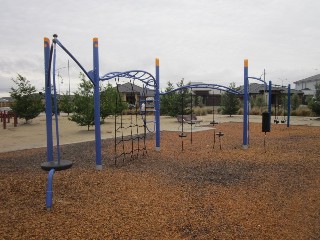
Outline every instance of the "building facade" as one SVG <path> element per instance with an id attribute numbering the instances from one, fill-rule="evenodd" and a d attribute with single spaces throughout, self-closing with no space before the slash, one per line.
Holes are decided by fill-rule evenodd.
<path id="1" fill-rule="evenodd" d="M 306 78 L 298 81 L 294 82 L 295 86 L 295 90 L 301 90 L 304 94 L 306 96 L 314 96 L 316 92 L 316 87 L 315 89 L 316 84 L 320 84 L 320 74 L 317 74 L 317 75 Z"/>

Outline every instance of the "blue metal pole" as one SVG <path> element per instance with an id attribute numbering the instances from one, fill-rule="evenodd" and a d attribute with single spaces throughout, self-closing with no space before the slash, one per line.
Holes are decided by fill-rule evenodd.
<path id="1" fill-rule="evenodd" d="M 52 111 L 51 94 L 51 90 L 50 69 L 50 63 L 51 65 L 50 58 L 50 42 L 49 38 L 44 37 L 44 47 L 45 75 L 45 101 L 46 121 L 46 125 L 47 145 L 47 161 L 51 162 L 52 160 L 53 162 L 53 147 L 52 126 Z"/>
<path id="2" fill-rule="evenodd" d="M 268 112 L 271 117 L 272 105 L 272 83 L 273 82 L 269 81 L 268 92 Z"/>
<path id="3" fill-rule="evenodd" d="M 292 85 L 288 84 L 288 102 L 287 117 L 287 127 L 290 127 L 290 123 L 291 107 L 291 86 Z"/>
<path id="4" fill-rule="evenodd" d="M 98 170 L 102 170 L 101 153 L 101 138 L 100 117 L 100 94 L 99 83 L 100 79 L 99 74 L 99 64 L 98 43 L 98 38 L 93 38 L 93 62 L 94 82 L 94 114 L 95 134 L 96 154 L 96 169 Z"/>
<path id="5" fill-rule="evenodd" d="M 55 74 L 56 66 L 56 45 L 54 42 L 53 59 L 53 75 L 52 75 L 54 94 L 54 105 L 55 123 L 56 136 L 57 150 L 57 160 L 59 165 L 60 163 L 60 151 L 59 134 L 58 117 L 58 106 L 57 99 L 56 82 L 56 77 L 55 79 L 56 72 Z"/>
<path id="6" fill-rule="evenodd" d="M 155 107 L 156 113 L 155 111 L 156 129 L 156 146 L 155 150 L 158 151 L 160 151 L 160 86 L 159 88 L 160 83 L 160 79 L 159 64 L 159 60 L 160 59 L 156 58 L 156 82 L 155 103 Z"/>
<path id="7" fill-rule="evenodd" d="M 53 188 L 52 190 L 53 181 L 53 177 L 55 170 L 53 169 L 51 169 L 48 174 L 48 179 L 46 195 L 46 206 L 47 210 L 50 210 L 52 208 Z"/>
<path id="8" fill-rule="evenodd" d="M 272 113 L 271 115 L 272 109 L 272 81 L 269 81 L 268 96 L 268 110 L 269 116 L 270 132 L 271 130 L 271 117 Z"/>
<path id="9" fill-rule="evenodd" d="M 244 62 L 244 89 L 243 108 L 243 129 L 243 149 L 247 149 L 248 147 L 248 59 L 245 59 Z"/>

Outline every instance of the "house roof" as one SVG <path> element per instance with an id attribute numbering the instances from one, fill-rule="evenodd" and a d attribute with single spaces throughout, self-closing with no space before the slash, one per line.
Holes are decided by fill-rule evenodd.
<path id="1" fill-rule="evenodd" d="M 302 83 L 315 82 L 320 81 L 320 74 L 318 74 L 313 76 L 312 76 L 304 79 L 293 82 L 293 83 L 297 84 L 298 83 Z"/>
<path id="2" fill-rule="evenodd" d="M 127 83 L 119 85 L 118 86 L 118 91 L 121 93 L 131 93 L 138 94 L 146 96 L 154 96 L 155 93 L 154 90 L 147 88 L 143 88 L 141 87 L 128 82 Z"/>
<path id="3" fill-rule="evenodd" d="M 0 97 L 0 102 L 12 102 L 13 101 L 12 97 L 2 97 L 1 99 Z"/>
<path id="4" fill-rule="evenodd" d="M 249 86 L 249 93 L 252 94 L 260 94 L 264 92 L 264 91 L 268 92 L 268 86 L 265 90 L 265 86 L 264 84 L 252 83 Z M 288 93 L 288 89 L 287 87 L 279 86 L 272 86 L 272 90 L 273 92 L 277 92 Z M 291 89 L 291 94 L 297 93 L 298 94 L 302 94 L 304 93 L 300 90 Z M 238 91 L 243 94 L 244 90 L 244 85 L 240 86 Z"/>

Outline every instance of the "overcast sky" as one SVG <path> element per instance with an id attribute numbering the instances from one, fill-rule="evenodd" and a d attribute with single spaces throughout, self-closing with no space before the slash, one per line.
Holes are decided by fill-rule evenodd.
<path id="1" fill-rule="evenodd" d="M 14 85 L 11 79 L 16 77 L 18 73 L 27 78 L 40 92 L 44 85 L 43 38 L 48 36 L 51 40 L 53 33 L 59 34 L 59 39 L 76 57 L 88 71 L 92 69 L 92 38 L 99 37 L 100 75 L 113 71 L 124 71 L 134 69 L 140 69 L 155 74 L 154 62 L 157 56 L 160 60 L 160 86 L 163 90 L 169 81 L 175 84 L 183 78 L 187 81 L 222 84 L 227 86 L 234 81 L 238 87 L 243 84 L 243 60 L 249 58 L 249 75 L 259 77 L 266 69 L 266 80 L 285 85 L 320 73 L 320 0 L 141 0 L 75 0 L 71 1 L 65 0 L 48 1 L 44 0 L 0 0 L 0 33 L 0 96 L 8 96 L 9 89 Z M 59 80 L 60 91 L 65 92 L 68 88 L 68 75 L 67 71 L 68 57 L 58 48 L 57 68 L 61 68 Z M 71 91 L 75 91 L 79 83 L 78 77 L 80 70 L 70 59 Z"/>

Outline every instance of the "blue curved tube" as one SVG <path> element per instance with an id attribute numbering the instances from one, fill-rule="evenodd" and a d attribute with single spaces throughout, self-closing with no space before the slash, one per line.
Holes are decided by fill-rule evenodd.
<path id="1" fill-rule="evenodd" d="M 53 190 L 52 191 L 53 176 L 55 171 L 56 170 L 52 169 L 49 171 L 48 178 L 47 188 L 46 195 L 46 206 L 47 210 L 50 210 L 52 208 L 52 204 Z"/>
<path id="2" fill-rule="evenodd" d="M 187 88 L 202 88 L 215 89 L 227 92 L 238 95 L 242 95 L 241 93 L 236 90 L 222 85 L 214 84 L 192 84 L 190 85 L 185 85 L 181 87 L 175 89 L 164 93 L 159 93 L 162 95 L 168 94 L 174 92 Z"/>

